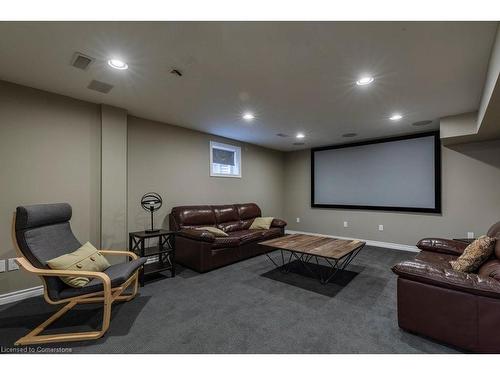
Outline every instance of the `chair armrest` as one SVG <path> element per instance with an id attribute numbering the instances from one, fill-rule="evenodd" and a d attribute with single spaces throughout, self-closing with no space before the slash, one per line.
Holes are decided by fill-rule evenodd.
<path id="1" fill-rule="evenodd" d="M 413 261 L 406 261 L 399 263 L 392 268 L 392 271 L 401 277 L 407 279 L 444 288 L 456 290 L 477 295 L 491 297 L 500 299 L 500 282 L 490 277 L 485 277 L 470 273 L 461 272 L 437 266 L 431 263 L 415 260 Z"/>
<path id="2" fill-rule="evenodd" d="M 35 274 L 39 276 L 52 276 L 56 277 L 75 276 L 79 276 L 93 278 L 98 278 L 102 280 L 105 289 L 111 289 L 111 281 L 108 275 L 103 272 L 79 270 L 63 270 L 43 269 L 35 267 L 24 258 L 16 258 L 15 260 L 22 268 L 31 273 Z"/>
<path id="3" fill-rule="evenodd" d="M 275 227 L 284 228 L 287 224 L 287 222 L 283 220 L 278 218 L 275 218 L 272 220 L 271 227 Z"/>
<path id="4" fill-rule="evenodd" d="M 203 230 L 191 229 L 181 229 L 180 231 L 176 232 L 176 235 L 190 239 L 195 240 L 211 243 L 215 242 L 215 236 L 211 233 L 207 231 Z"/>
<path id="5" fill-rule="evenodd" d="M 103 254 L 111 256 L 122 256 L 124 255 L 129 257 L 129 258 L 133 260 L 138 259 L 138 256 L 134 253 L 129 251 L 119 250 L 99 250 L 100 253 Z"/>
<path id="6" fill-rule="evenodd" d="M 468 244 L 464 242 L 447 239 L 435 238 L 424 238 L 417 243 L 416 247 L 422 250 L 440 253 L 455 255 L 461 255 Z"/>

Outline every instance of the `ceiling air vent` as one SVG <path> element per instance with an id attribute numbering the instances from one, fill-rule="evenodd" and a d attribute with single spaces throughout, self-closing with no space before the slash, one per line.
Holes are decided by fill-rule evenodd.
<path id="1" fill-rule="evenodd" d="M 346 133 L 341 135 L 343 136 L 341 137 L 348 138 L 349 138 L 357 136 L 357 133 Z"/>
<path id="2" fill-rule="evenodd" d="M 289 137 L 289 135 L 282 133 L 277 133 L 276 136 L 284 138 Z"/>
<path id="3" fill-rule="evenodd" d="M 89 89 L 93 90 L 106 94 L 110 92 L 113 87 L 114 86 L 100 81 L 94 80 L 93 79 L 87 87 Z"/>
<path id="4" fill-rule="evenodd" d="M 74 67 L 83 70 L 87 70 L 90 65 L 94 60 L 93 58 L 85 55 L 78 52 L 76 52 L 73 57 L 71 64 Z"/>
<path id="5" fill-rule="evenodd" d="M 413 123 L 412 125 L 415 126 L 423 126 L 431 124 L 433 122 L 430 120 L 425 120 L 423 121 L 418 121 Z"/>
<path id="6" fill-rule="evenodd" d="M 292 144 L 295 146 L 302 146 L 306 144 L 303 142 L 296 142 Z"/>

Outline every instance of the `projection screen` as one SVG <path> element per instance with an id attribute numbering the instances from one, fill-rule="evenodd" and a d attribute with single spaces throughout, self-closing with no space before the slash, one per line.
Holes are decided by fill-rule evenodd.
<path id="1" fill-rule="evenodd" d="M 440 151 L 439 132 L 433 132 L 414 135 L 341 145 L 316 148 L 311 150 L 311 207 L 359 209 L 441 213 Z"/>

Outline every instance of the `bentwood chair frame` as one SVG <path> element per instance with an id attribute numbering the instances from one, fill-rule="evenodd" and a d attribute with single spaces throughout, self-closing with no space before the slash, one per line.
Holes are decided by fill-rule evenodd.
<path id="1" fill-rule="evenodd" d="M 137 295 L 138 287 L 138 280 L 139 268 L 122 284 L 118 287 L 112 288 L 111 279 L 105 272 L 97 272 L 74 270 L 54 270 L 34 267 L 23 254 L 18 245 L 15 232 L 16 214 L 14 214 L 12 225 L 12 238 L 16 252 L 18 256 L 15 260 L 24 270 L 40 277 L 44 285 L 44 298 L 47 303 L 57 305 L 66 303 L 67 304 L 26 335 L 15 342 L 15 345 L 24 345 L 87 340 L 93 340 L 101 338 L 106 332 L 110 324 L 112 303 L 119 301 L 130 301 Z M 101 329 L 94 331 L 42 335 L 42 332 L 50 325 L 78 304 L 88 304 L 91 303 L 103 303 L 103 313 Z M 45 278 L 51 276 L 59 277 L 70 276 L 76 276 L 100 279 L 103 285 L 103 291 L 81 295 L 69 298 L 57 300 L 51 299 L 48 292 L 48 287 Z M 101 254 L 111 256 L 127 256 L 132 260 L 138 259 L 138 256 L 132 252 L 127 251 L 107 250 L 99 250 Z M 127 294 L 123 294 L 131 285 L 132 291 Z"/>

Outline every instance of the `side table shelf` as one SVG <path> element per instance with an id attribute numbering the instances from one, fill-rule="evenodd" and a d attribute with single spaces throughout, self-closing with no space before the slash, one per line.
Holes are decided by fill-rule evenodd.
<path id="1" fill-rule="evenodd" d="M 171 277 L 175 277 L 175 232 L 161 229 L 157 232 L 150 233 L 143 231 L 133 232 L 129 233 L 129 250 L 142 257 L 157 257 L 157 260 L 145 264 L 140 273 L 140 285 L 144 287 L 144 279 L 146 275 L 154 274 L 166 271 L 170 271 Z M 158 243 L 157 246 L 146 247 L 146 239 L 157 239 Z"/>

